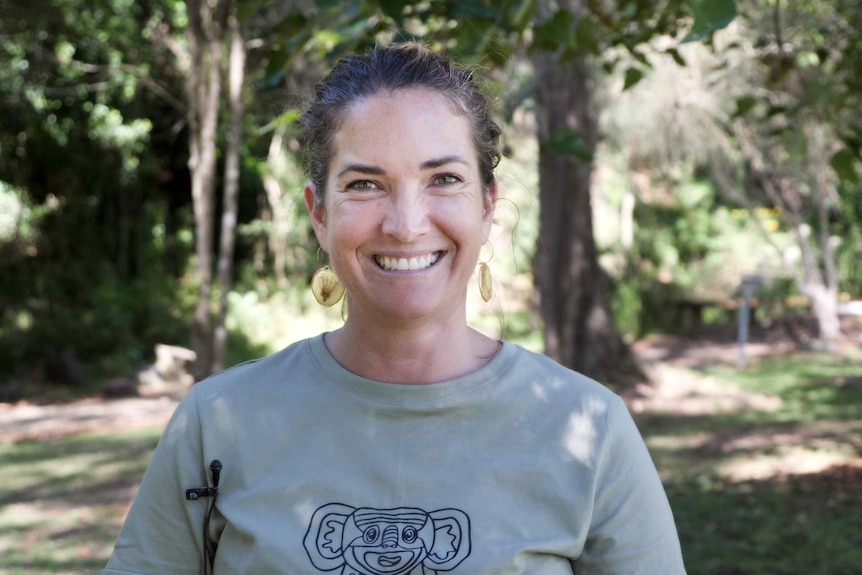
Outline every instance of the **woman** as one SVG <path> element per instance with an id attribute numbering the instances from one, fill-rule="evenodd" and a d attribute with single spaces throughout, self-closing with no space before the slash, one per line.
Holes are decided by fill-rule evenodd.
<path id="1" fill-rule="evenodd" d="M 157 449 L 104 574 L 193 575 L 202 567 L 215 573 L 387 575 L 613 574 L 676 575 L 684 572 L 677 535 L 665 494 L 645 447 L 622 401 L 601 385 L 515 345 L 490 339 L 466 325 L 466 294 L 495 212 L 499 130 L 468 71 L 414 43 L 345 58 L 321 84 L 304 120 L 311 180 L 304 193 L 316 236 L 333 266 L 313 282 L 319 300 L 331 303 L 344 288 L 350 313 L 341 329 L 299 342 L 272 356 L 225 371 L 195 386 L 176 412 Z"/>

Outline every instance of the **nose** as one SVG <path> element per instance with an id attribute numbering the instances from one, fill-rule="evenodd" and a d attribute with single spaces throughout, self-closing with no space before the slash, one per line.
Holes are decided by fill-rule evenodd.
<path id="1" fill-rule="evenodd" d="M 382 230 L 384 234 L 391 236 L 404 243 L 412 242 L 427 232 L 429 225 L 428 210 L 419 194 L 405 189 L 391 196 L 385 217 L 382 226 Z"/>
<path id="2" fill-rule="evenodd" d="M 394 548 L 398 546 L 398 528 L 394 525 L 390 525 L 384 530 L 382 540 L 382 548 Z"/>

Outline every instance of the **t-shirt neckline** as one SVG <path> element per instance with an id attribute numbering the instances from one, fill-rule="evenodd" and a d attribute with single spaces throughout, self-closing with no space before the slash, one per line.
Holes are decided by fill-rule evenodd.
<path id="1" fill-rule="evenodd" d="M 328 382 L 356 395 L 378 402 L 396 405 L 419 405 L 439 403 L 485 385 L 499 378 L 506 370 L 515 357 L 519 348 L 513 344 L 503 341 L 500 349 L 490 361 L 475 371 L 452 379 L 430 384 L 414 384 L 382 382 L 360 376 L 346 369 L 336 360 L 327 347 L 324 341 L 325 334 L 320 334 L 307 340 L 309 352 Z"/>

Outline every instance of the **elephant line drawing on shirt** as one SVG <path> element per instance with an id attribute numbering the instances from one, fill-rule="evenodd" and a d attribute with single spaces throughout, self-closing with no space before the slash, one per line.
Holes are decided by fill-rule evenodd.
<path id="1" fill-rule="evenodd" d="M 466 513 L 457 509 L 444 509 L 428 512 L 420 508 L 406 507 L 386 509 L 358 508 L 340 503 L 329 503 L 318 508 L 312 516 L 303 543 L 311 563 L 320 571 L 331 572 L 341 569 L 339 575 L 430 575 L 453 570 L 470 555 L 470 521 Z"/>

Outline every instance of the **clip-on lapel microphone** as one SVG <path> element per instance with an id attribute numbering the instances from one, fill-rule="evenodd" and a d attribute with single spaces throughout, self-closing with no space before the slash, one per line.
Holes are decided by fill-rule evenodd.
<path id="1" fill-rule="evenodd" d="M 207 575 L 212 573 L 215 556 L 216 548 L 209 539 L 209 524 L 218 494 L 218 488 L 222 466 L 221 462 L 216 459 L 211 462 L 209 467 L 212 477 L 213 486 L 186 489 L 185 494 L 186 499 L 192 501 L 196 501 L 202 498 L 210 498 L 207 503 L 207 508 L 204 516 L 203 529 L 202 533 L 203 537 L 203 574 Z"/>
<path id="2" fill-rule="evenodd" d="M 186 489 L 185 494 L 186 499 L 194 501 L 204 497 L 217 497 L 218 493 L 218 487 L 222 465 L 220 461 L 216 459 L 211 462 L 209 467 L 212 475 L 213 482 L 213 486 Z"/>

